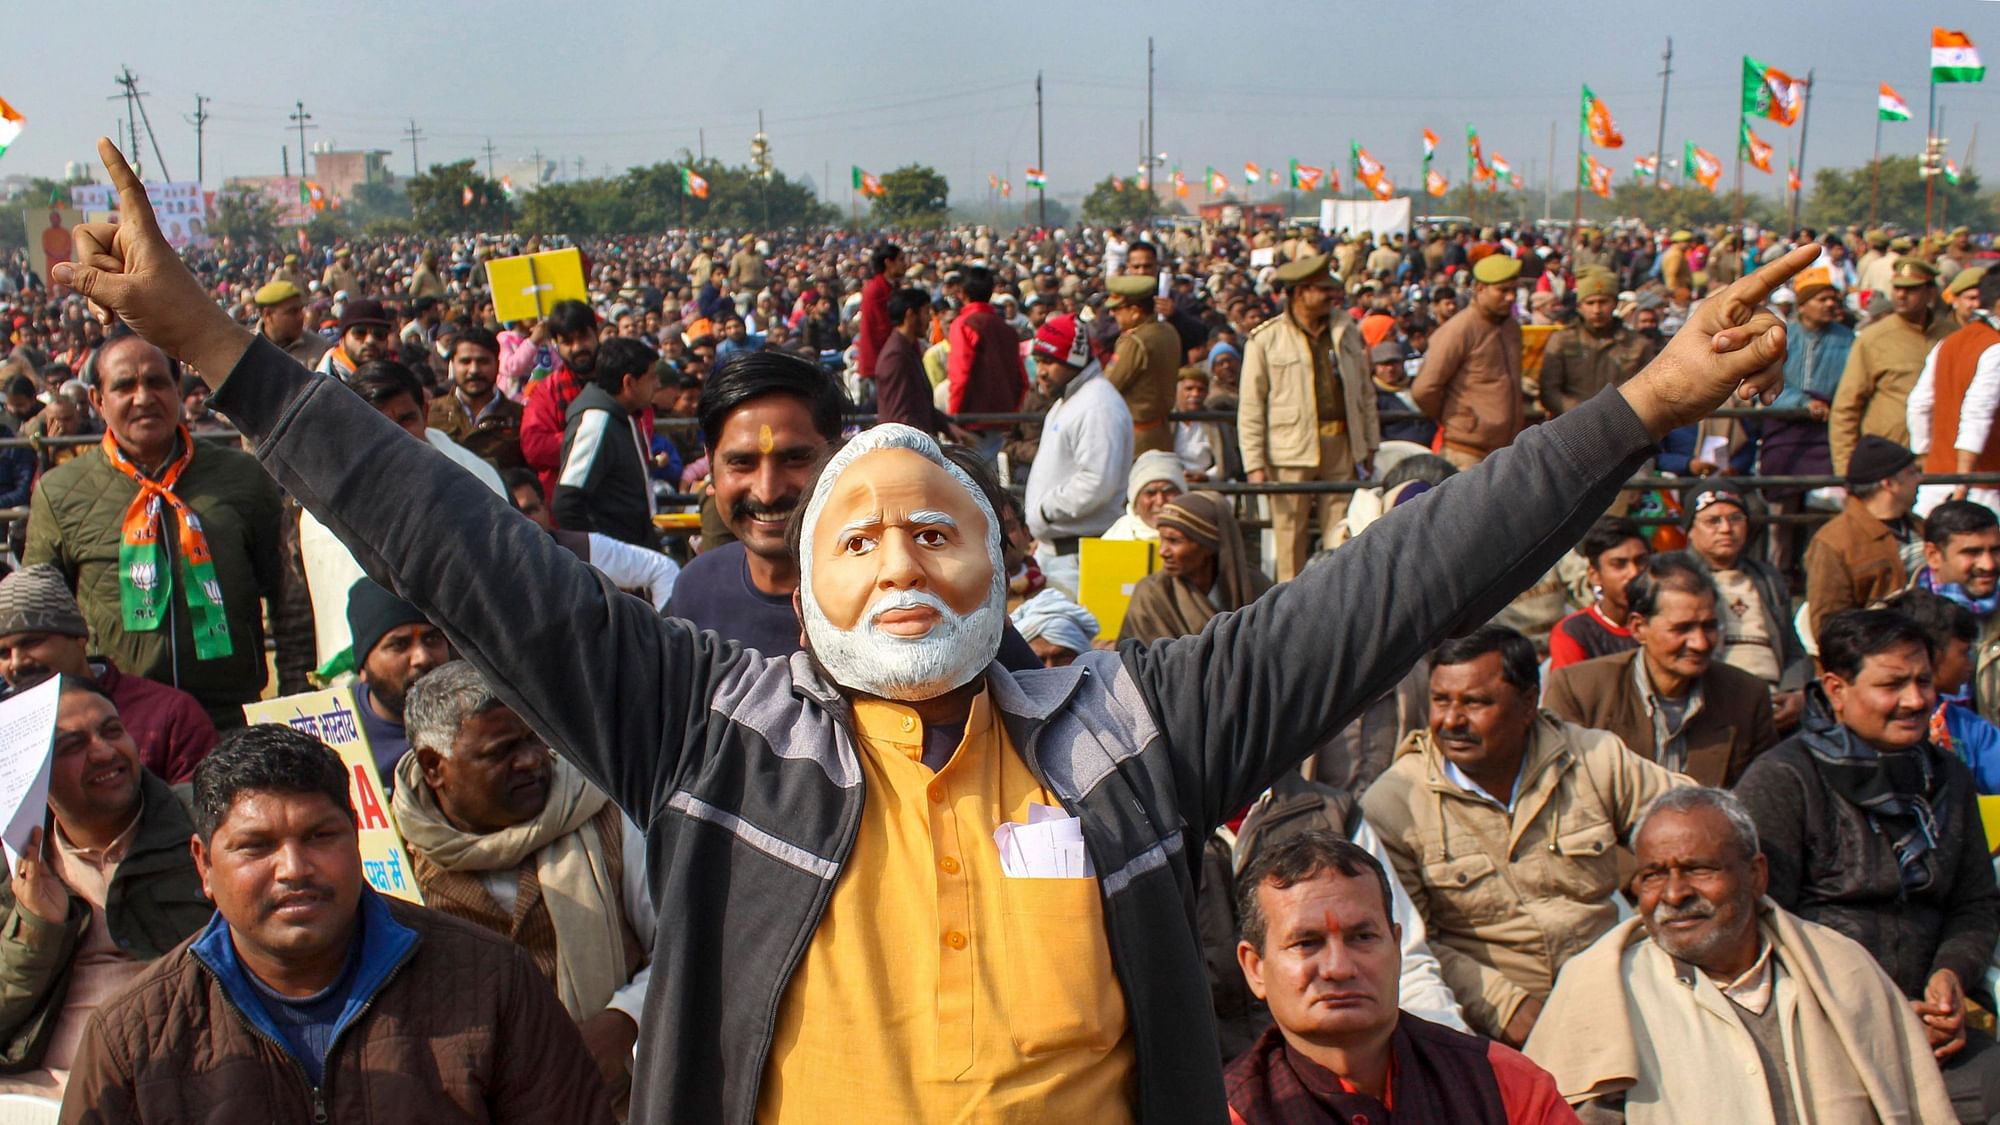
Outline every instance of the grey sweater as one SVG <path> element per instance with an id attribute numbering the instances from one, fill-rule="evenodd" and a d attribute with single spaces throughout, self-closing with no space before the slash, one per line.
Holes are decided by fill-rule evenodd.
<path id="1" fill-rule="evenodd" d="M 643 1027 L 632 1120 L 752 1122 L 785 987 L 803 956 L 856 838 L 864 794 L 858 748 L 843 719 L 847 701 L 801 655 L 768 661 L 617 592 L 470 476 L 399 430 L 338 384 L 312 375 L 263 341 L 244 357 L 214 401 L 254 442 L 267 469 L 354 551 L 362 566 L 437 623 L 521 715 L 646 830 L 653 897 L 663 906 Z M 1208 990 L 1194 923 L 1200 849 L 1207 833 L 1341 727 L 1446 634 L 1479 624 L 1547 570 L 1596 518 L 1652 447 L 1649 435 L 1624 400 L 1612 393 L 1527 434 L 1511 448 L 1396 512 L 1298 578 L 1193 636 L 1085 656 L 1069 668 L 1011 673 L 996 664 L 985 674 L 995 708 L 1023 761 L 1082 824 L 1138 1059 L 1134 1109 L 1144 1121 L 1224 1120 L 1227 1115 Z"/>

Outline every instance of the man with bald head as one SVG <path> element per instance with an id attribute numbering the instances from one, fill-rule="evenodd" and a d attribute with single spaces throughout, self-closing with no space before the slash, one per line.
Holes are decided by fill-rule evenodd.
<path id="1" fill-rule="evenodd" d="M 435 621 L 513 709 L 645 828 L 655 898 L 682 908 L 657 934 L 653 961 L 668 967 L 646 998 L 632 1119 L 820 1121 L 829 1105 L 911 1119 L 1220 1120 L 1227 1114 L 1202 951 L 1192 924 L 1199 841 L 1400 678 L 1424 650 L 1462 623 L 1486 619 L 1553 564 L 1669 430 L 1706 414 L 1731 395 L 1775 392 L 1783 335 L 1761 301 L 1810 256 L 1794 253 L 1696 310 L 1687 336 L 1628 384 L 1520 437 L 1509 448 L 1372 526 L 1369 534 L 1195 636 L 1084 654 L 1068 667 L 1012 672 L 994 663 L 1005 618 L 1000 526 L 985 495 L 925 434 L 892 424 L 862 433 L 811 477 L 788 537 L 798 555 L 805 651 L 768 660 L 615 592 L 504 502 L 394 433 L 391 422 L 231 322 L 159 235 L 142 186 L 107 140 L 99 145 L 121 193 L 121 223 L 78 227 L 76 262 L 56 277 L 194 365 L 281 483 L 336 530 L 370 571 Z M 1373 596 L 1391 577 L 1419 588 L 1387 602 Z M 471 579 L 496 565 L 516 576 L 505 586 Z M 1479 523 L 1480 536 L 1435 534 Z"/>
<path id="2" fill-rule="evenodd" d="M 191 693 L 221 729 L 242 725 L 241 704 L 258 699 L 267 679 L 261 599 L 276 597 L 279 583 L 279 495 L 254 458 L 229 444 L 195 441 L 184 424 L 175 366 L 161 350 L 131 332 L 113 336 L 99 352 L 91 401 L 108 430 L 100 445 L 45 473 L 32 497 L 23 563 L 53 563 L 72 590 L 101 652 L 127 674 L 143 676 Z"/>

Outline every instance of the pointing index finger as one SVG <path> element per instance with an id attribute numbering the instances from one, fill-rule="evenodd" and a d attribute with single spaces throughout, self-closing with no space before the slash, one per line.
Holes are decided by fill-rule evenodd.
<path id="1" fill-rule="evenodd" d="M 101 137 L 98 141 L 99 155 L 119 195 L 120 221 L 146 231 L 157 231 L 157 221 L 143 185 L 121 152 L 111 140 Z"/>
<path id="2" fill-rule="evenodd" d="M 1732 284 L 1722 295 L 1728 325 L 1739 324 L 1764 305 L 1772 293 L 1795 275 L 1818 259 L 1822 249 L 1814 243 L 1795 248 L 1779 259 L 1763 266 Z"/>

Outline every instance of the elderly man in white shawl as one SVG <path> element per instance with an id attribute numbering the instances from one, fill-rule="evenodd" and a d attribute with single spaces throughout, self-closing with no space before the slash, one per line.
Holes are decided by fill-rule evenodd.
<path id="1" fill-rule="evenodd" d="M 1057 589 L 1045 589 L 1016 608 L 1011 615 L 1015 627 L 1047 668 L 1065 667 L 1073 663 L 1078 656 L 1091 650 L 1100 625 L 1091 612 Z"/>

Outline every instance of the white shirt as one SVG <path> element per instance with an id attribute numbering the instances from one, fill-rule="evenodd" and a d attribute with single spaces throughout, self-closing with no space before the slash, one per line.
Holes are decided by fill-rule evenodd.
<path id="1" fill-rule="evenodd" d="M 1094 361 L 1079 374 L 1047 412 L 1040 447 L 1031 466 L 1024 501 L 1029 531 L 1046 545 L 1051 539 L 1099 535 L 1113 524 L 1125 510 L 1127 480 L 1134 456 L 1131 414 L 1125 402 Z"/>
<path id="2" fill-rule="evenodd" d="M 1448 758 L 1444 758 L 1444 772 L 1449 780 L 1468 793 L 1485 799 L 1511 814 L 1514 807 L 1514 800 L 1518 790 L 1518 775 L 1515 787 L 1504 800 L 1487 791 L 1462 771 Z"/>
<path id="3" fill-rule="evenodd" d="M 1976 361 L 1974 375 L 1959 408 L 1958 430 L 1952 446 L 1955 450 L 1977 454 L 1984 451 L 2000 404 L 2000 344 L 1985 348 Z M 1910 449 L 1921 456 L 1930 452 L 1933 433 L 1932 416 L 1936 399 L 1935 368 L 1940 345 L 1935 345 L 1928 353 L 1918 382 L 1908 398 L 1906 420 L 1910 435 Z"/>

